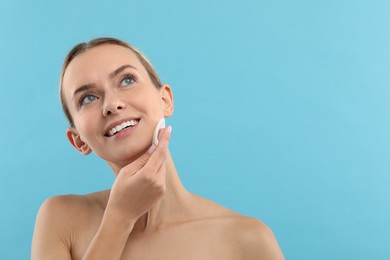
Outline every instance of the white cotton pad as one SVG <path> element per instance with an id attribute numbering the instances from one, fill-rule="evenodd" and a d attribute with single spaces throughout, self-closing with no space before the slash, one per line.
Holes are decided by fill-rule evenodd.
<path id="1" fill-rule="evenodd" d="M 160 129 L 165 128 L 165 118 L 162 118 L 158 123 L 155 129 L 153 137 L 153 144 L 157 146 L 158 142 L 159 142 L 158 139 L 158 134 Z"/>

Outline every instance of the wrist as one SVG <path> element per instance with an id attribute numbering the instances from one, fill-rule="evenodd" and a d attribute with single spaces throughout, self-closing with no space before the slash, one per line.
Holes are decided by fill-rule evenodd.
<path id="1" fill-rule="evenodd" d="M 109 223 L 111 227 L 112 226 L 118 226 L 116 227 L 129 231 L 130 233 L 136 223 L 136 219 L 132 218 L 125 214 L 108 206 L 107 207 L 104 214 L 102 222 Z"/>

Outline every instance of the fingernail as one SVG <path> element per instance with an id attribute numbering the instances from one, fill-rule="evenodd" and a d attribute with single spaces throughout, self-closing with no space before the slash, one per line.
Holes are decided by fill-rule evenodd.
<path id="1" fill-rule="evenodd" d="M 157 147 L 153 144 L 154 145 L 150 146 L 147 152 L 150 153 L 152 153 L 156 148 Z"/>
<path id="2" fill-rule="evenodd" d="M 168 132 L 171 133 L 172 131 L 172 126 L 168 126 Z"/>

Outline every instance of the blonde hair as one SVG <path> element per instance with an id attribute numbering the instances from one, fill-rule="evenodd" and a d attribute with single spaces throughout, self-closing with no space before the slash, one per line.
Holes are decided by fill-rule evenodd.
<path id="1" fill-rule="evenodd" d="M 60 97 L 62 108 L 69 123 L 71 127 L 74 127 L 74 123 L 68 108 L 64 99 L 62 91 L 63 77 L 67 68 L 73 59 L 82 53 L 92 48 L 102 45 L 106 44 L 110 44 L 122 46 L 129 49 L 134 52 L 137 57 L 146 70 L 152 82 L 156 88 L 161 88 L 161 83 L 158 75 L 150 61 L 149 61 L 145 55 L 133 46 L 121 40 L 114 38 L 106 38 L 97 38 L 85 43 L 81 43 L 72 48 L 66 57 L 63 64 L 61 72 L 60 81 Z"/>

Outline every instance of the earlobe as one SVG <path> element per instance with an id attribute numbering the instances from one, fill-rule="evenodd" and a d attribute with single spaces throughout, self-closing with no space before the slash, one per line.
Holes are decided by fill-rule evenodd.
<path id="1" fill-rule="evenodd" d="M 163 105 L 164 117 L 166 118 L 171 117 L 174 111 L 174 103 L 172 91 L 169 85 L 165 84 L 164 83 L 161 87 L 161 93 Z"/>
<path id="2" fill-rule="evenodd" d="M 75 128 L 68 128 L 66 132 L 67 137 L 72 146 L 79 152 L 84 155 L 86 155 L 90 154 L 92 150 L 91 149 L 87 143 L 85 142 Z"/>

